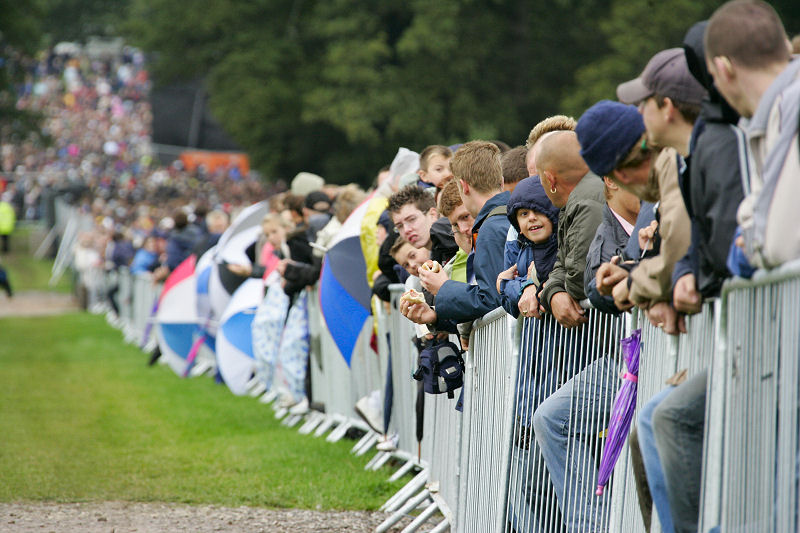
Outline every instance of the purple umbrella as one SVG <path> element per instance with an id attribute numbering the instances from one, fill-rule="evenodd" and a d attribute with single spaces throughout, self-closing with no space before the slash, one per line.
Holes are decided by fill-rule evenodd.
<path id="1" fill-rule="evenodd" d="M 621 375 L 623 382 L 617 394 L 612 411 L 598 474 L 598 483 L 596 495 L 602 495 L 605 486 L 608 482 L 617 460 L 628 435 L 636 404 L 638 375 L 641 341 L 641 329 L 637 329 L 628 337 L 621 340 L 622 351 L 628 371 Z"/>

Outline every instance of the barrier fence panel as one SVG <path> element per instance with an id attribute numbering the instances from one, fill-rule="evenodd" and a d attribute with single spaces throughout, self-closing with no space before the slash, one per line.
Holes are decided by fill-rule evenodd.
<path id="1" fill-rule="evenodd" d="M 564 329 L 548 314 L 542 319 L 524 319 L 518 368 L 516 374 L 516 394 L 510 405 L 515 414 L 511 458 L 506 531 L 586 531 L 603 530 L 607 527 L 611 510 L 610 500 L 613 492 L 610 484 L 602 496 L 595 495 L 597 472 L 613 400 L 620 385 L 619 372 L 622 368 L 619 343 L 624 331 L 624 317 L 587 310 L 588 323 L 578 328 Z"/>
<path id="2" fill-rule="evenodd" d="M 751 282 L 730 282 L 725 289 L 723 306 L 727 316 L 725 323 L 727 345 L 724 390 L 725 422 L 720 437 L 724 443 L 721 473 L 720 531 L 797 531 L 797 510 L 798 440 L 797 436 L 798 366 L 798 303 L 800 299 L 800 264 L 796 263 L 759 276 Z M 712 395 L 711 404 L 720 400 L 720 396 Z M 707 521 L 706 527 L 717 525 Z"/>
<path id="3" fill-rule="evenodd" d="M 411 322 L 399 313 L 399 299 L 405 289 L 404 285 L 394 284 L 389 287 L 391 295 L 391 302 L 389 314 L 390 332 L 390 338 L 393 391 L 393 397 L 390 430 L 398 435 L 398 449 L 417 457 L 416 424 L 417 382 L 412 379 L 412 373 L 416 369 L 417 351 L 413 343 L 414 331 Z"/>
<path id="4" fill-rule="evenodd" d="M 480 532 L 501 531 L 504 526 L 513 411 L 509 407 L 513 401 L 517 363 L 514 357 L 507 322 L 509 317 L 503 309 L 498 308 L 477 321 L 470 340 L 470 348 L 465 359 L 464 409 L 463 413 L 459 481 L 458 511 L 455 531 Z"/>
<path id="5" fill-rule="evenodd" d="M 455 391 L 455 397 L 450 399 L 444 394 L 434 395 L 426 394 L 424 398 L 424 429 L 422 449 L 422 458 L 429 470 L 429 491 L 439 499 L 440 508 L 447 519 L 453 524 L 458 506 L 459 453 L 461 434 L 461 413 L 455 409 L 460 391 Z"/>
<path id="6" fill-rule="evenodd" d="M 309 366 L 308 370 L 311 376 L 311 398 L 313 402 L 318 402 L 327 406 L 329 402 L 329 384 L 325 374 L 324 360 L 321 345 L 321 312 L 318 291 L 316 287 L 309 291 L 308 298 L 309 332 Z"/>

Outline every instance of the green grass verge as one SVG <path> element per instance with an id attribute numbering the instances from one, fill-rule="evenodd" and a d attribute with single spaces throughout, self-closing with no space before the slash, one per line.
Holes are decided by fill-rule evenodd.
<path id="1" fill-rule="evenodd" d="M 69 293 L 72 289 L 71 277 L 72 273 L 68 270 L 53 288 L 48 285 L 51 275 L 53 259 L 34 259 L 33 253 L 43 239 L 45 234 L 44 230 L 32 225 L 25 225 L 18 225 L 11 237 L 11 250 L 9 254 L 0 255 L 0 262 L 7 270 L 10 282 L 14 291 L 54 291 L 62 293 Z"/>
<path id="2" fill-rule="evenodd" d="M 352 440 L 332 444 L 282 426 L 272 417 L 272 409 L 248 397 L 236 397 L 209 378 L 181 379 L 165 366 L 146 367 L 147 356 L 134 347 L 123 344 L 118 333 L 97 316 L 79 313 L 55 317 L 0 320 L 0 501 L 38 500 L 59 501 L 155 501 L 317 509 L 377 509 L 401 484 L 387 482 L 388 472 L 364 472 L 367 458 L 350 455 Z"/>

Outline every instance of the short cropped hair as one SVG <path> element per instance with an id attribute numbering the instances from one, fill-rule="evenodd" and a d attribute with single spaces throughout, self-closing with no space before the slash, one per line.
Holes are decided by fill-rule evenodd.
<path id="1" fill-rule="evenodd" d="M 403 246 L 410 243 L 403 238 L 402 236 L 398 236 L 395 241 L 392 245 L 388 253 L 394 258 L 395 256 Z"/>
<path id="2" fill-rule="evenodd" d="M 503 183 L 502 167 L 500 161 L 500 149 L 492 142 L 477 140 L 463 144 L 456 152 L 451 162 L 451 169 L 455 178 L 459 180 L 463 180 L 472 188 L 481 193 L 489 193 L 502 189 Z"/>
<path id="3" fill-rule="evenodd" d="M 571 117 L 563 115 L 556 115 L 547 118 L 538 123 L 531 131 L 525 144 L 525 146 L 529 151 L 537 141 L 545 134 L 555 131 L 574 131 L 577 123 L 575 119 Z"/>
<path id="4" fill-rule="evenodd" d="M 458 187 L 458 183 L 454 180 L 450 180 L 443 188 L 440 194 L 438 208 L 439 214 L 444 217 L 448 217 L 457 207 L 463 203 Z"/>
<path id="5" fill-rule="evenodd" d="M 406 204 L 412 204 L 423 213 L 425 213 L 435 206 L 435 201 L 433 196 L 415 184 L 410 184 L 390 196 L 387 207 L 390 213 L 398 213 Z"/>
<path id="6" fill-rule="evenodd" d="M 686 122 L 690 124 L 694 124 L 699 116 L 701 109 L 701 105 L 692 103 L 681 102 L 673 99 L 671 99 L 673 105 L 678 111 Z M 653 96 L 654 101 L 660 110 L 665 104 L 665 99 L 666 97 L 656 93 Z"/>
<path id="7" fill-rule="evenodd" d="M 294 212 L 302 216 L 303 214 L 304 200 L 304 196 L 287 193 L 285 197 L 283 202 L 286 209 Z"/>
<path id="8" fill-rule="evenodd" d="M 789 61 L 790 55 L 787 45 L 788 38 L 782 23 L 774 8 L 762 0 L 733 0 L 723 5 L 715 11 L 710 19 L 704 35 L 705 55 L 710 58 L 722 56 L 747 68 L 762 69 L 772 64 Z"/>
<path id="9" fill-rule="evenodd" d="M 336 198 L 334 206 L 334 212 L 335 216 L 342 224 L 349 216 L 363 201 L 366 195 L 364 191 L 354 184 L 350 184 L 341 188 L 339 193 Z"/>
<path id="10" fill-rule="evenodd" d="M 421 170 L 427 171 L 431 159 L 434 155 L 438 155 L 448 159 L 452 157 L 453 153 L 447 146 L 439 145 L 431 145 L 423 149 L 419 157 L 420 157 L 419 166 Z"/>
<path id="11" fill-rule="evenodd" d="M 524 146 L 518 146 L 502 154 L 501 159 L 502 173 L 505 184 L 516 183 L 523 179 L 530 177 L 526 165 L 526 158 L 528 149 Z"/>

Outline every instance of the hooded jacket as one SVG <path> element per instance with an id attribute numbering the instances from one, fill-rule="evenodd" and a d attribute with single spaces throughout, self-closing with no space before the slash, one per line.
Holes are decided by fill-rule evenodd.
<path id="1" fill-rule="evenodd" d="M 500 296 L 496 289 L 496 280 L 503 267 L 503 251 L 509 226 L 508 218 L 501 215 L 490 215 L 495 208 L 507 205 L 510 195 L 507 191 L 495 195 L 488 200 L 479 212 L 473 226 L 473 233 L 477 232 L 478 236 L 475 243 L 473 266 L 477 284 L 473 285 L 449 280 L 442 285 L 436 297 L 437 321 L 454 321 L 460 323 L 480 318 L 501 305 Z M 443 325 L 440 329 L 446 329 Z"/>
<path id="2" fill-rule="evenodd" d="M 700 115 L 693 130 L 690 148 L 689 170 L 681 178 L 680 184 L 686 207 L 692 223 L 692 242 L 689 251 L 676 266 L 673 275 L 673 283 L 686 274 L 695 273 L 698 291 L 706 298 L 719 295 L 723 280 L 731 275 L 726 266 L 726 260 L 736 227 L 736 212 L 744 196 L 740 166 L 740 150 L 744 150 L 743 132 L 736 126 L 739 117 L 716 90 L 706 65 L 703 41 L 703 36 L 707 22 L 696 23 L 689 31 L 684 40 L 684 48 L 690 72 L 708 91 L 708 99 L 703 102 Z"/>
<path id="3" fill-rule="evenodd" d="M 557 255 L 557 236 L 559 211 L 548 198 L 537 175 L 521 180 L 511 195 L 507 205 L 507 218 L 518 235 L 513 247 L 517 256 L 509 262 L 517 265 L 518 276 L 513 280 L 502 280 L 500 284 L 502 304 L 508 313 L 515 317 L 519 315 L 518 303 L 524 289 L 531 284 L 535 284 L 538 291 L 547 279 L 554 265 Z M 522 209 L 528 209 L 544 214 L 551 221 L 553 228 L 552 234 L 546 242 L 537 244 L 525 237 L 520 231 L 517 214 Z M 535 282 L 528 279 L 527 273 L 532 262 L 535 266 L 536 278 Z M 507 240 L 506 253 L 510 247 Z"/>

